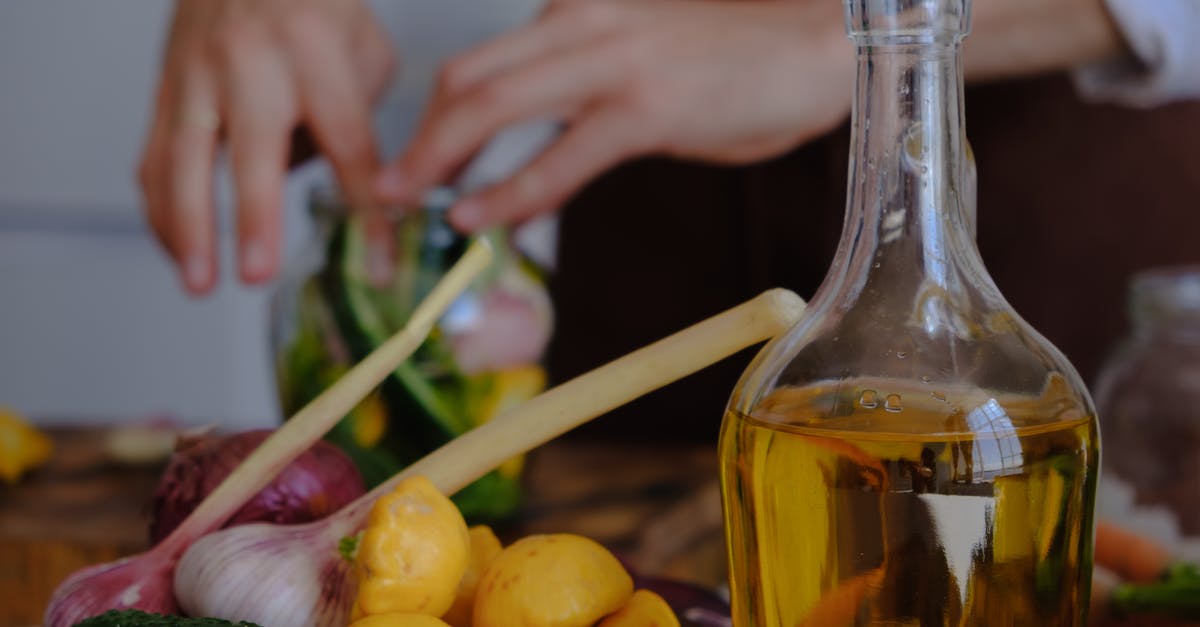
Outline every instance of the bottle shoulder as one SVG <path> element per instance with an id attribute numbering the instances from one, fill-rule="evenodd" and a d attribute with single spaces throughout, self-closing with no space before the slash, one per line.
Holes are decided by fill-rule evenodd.
<path id="1" fill-rule="evenodd" d="M 1076 393 L 1062 376 L 1051 376 L 1041 394 L 1030 395 L 990 390 L 968 384 L 951 386 L 938 383 L 868 377 L 819 382 L 806 386 L 779 386 L 748 407 L 731 407 L 732 412 L 752 421 L 784 430 L 853 433 L 860 437 L 905 439 L 918 434 L 929 439 L 947 438 L 957 439 L 965 435 L 1023 433 L 1093 422 L 1094 415 L 1089 398 Z"/>
<path id="2" fill-rule="evenodd" d="M 744 374 L 731 398 L 730 410 L 761 421 L 797 427 L 898 434 L 957 434 L 995 429 L 1031 428 L 1093 419 L 1096 413 L 1091 395 L 1072 365 L 1057 349 L 1010 310 L 1000 309 L 959 321 L 960 325 L 923 325 L 911 316 L 849 311 L 814 307 L 792 331 L 766 346 Z"/>

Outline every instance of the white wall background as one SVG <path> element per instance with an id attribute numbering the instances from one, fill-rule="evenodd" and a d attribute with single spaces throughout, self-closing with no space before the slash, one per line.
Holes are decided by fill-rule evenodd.
<path id="1" fill-rule="evenodd" d="M 42 423 L 107 422 L 167 414 L 187 423 L 243 427 L 272 424 L 278 420 L 267 339 L 269 289 L 248 289 L 235 284 L 227 264 L 217 293 L 200 301 L 187 297 L 143 224 L 133 174 L 144 135 L 170 3 L 159 0 L 5 0 L 0 3 L 0 404 L 14 407 Z M 376 128 L 389 155 L 402 146 L 416 120 L 441 58 L 530 18 L 539 0 L 379 0 L 372 3 L 401 50 L 403 71 L 380 107 Z M 302 203 L 308 185 L 328 177 L 321 163 L 294 174 L 288 184 L 286 229 L 289 252 L 302 245 L 307 235 Z M 221 241 L 227 261 L 232 243 L 225 229 Z M 224 173 L 218 189 L 227 190 Z"/>

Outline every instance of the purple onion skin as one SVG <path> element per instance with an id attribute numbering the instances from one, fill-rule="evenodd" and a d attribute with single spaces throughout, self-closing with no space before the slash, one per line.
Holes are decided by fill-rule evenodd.
<path id="1" fill-rule="evenodd" d="M 363 481 L 352 461 L 337 446 L 319 440 L 315 445 L 291 463 L 267 486 L 235 513 L 223 527 L 253 522 L 293 524 L 317 520 L 335 512 L 365 492 Z M 189 513 L 232 472 L 237 465 L 271 434 L 272 430 L 254 430 L 223 436 L 206 436 L 182 441 L 164 471 L 153 497 L 153 519 L 150 529 L 151 543 L 157 544 L 186 519 Z"/>

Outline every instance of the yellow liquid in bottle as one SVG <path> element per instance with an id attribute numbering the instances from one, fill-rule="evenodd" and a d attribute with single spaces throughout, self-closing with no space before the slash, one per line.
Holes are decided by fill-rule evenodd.
<path id="1" fill-rule="evenodd" d="M 734 622 L 738 627 L 795 626 L 1052 626 L 1084 625 L 1090 587 L 1093 512 L 1085 495 L 1095 488 L 1098 457 L 1095 421 L 1045 397 L 1003 404 L 985 401 L 972 411 L 954 413 L 927 392 L 902 395 L 906 400 L 923 397 L 931 402 L 888 407 L 884 396 L 866 395 L 874 409 L 863 408 L 856 389 L 853 415 L 831 420 L 837 430 L 813 426 L 813 416 L 830 416 L 830 393 L 817 389 L 785 392 L 790 398 L 763 417 L 727 414 L 720 443 Z M 931 434 L 930 424 L 946 428 Z"/>

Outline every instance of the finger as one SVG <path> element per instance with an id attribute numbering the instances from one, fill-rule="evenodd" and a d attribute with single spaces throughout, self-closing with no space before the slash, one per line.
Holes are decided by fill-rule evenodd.
<path id="1" fill-rule="evenodd" d="M 352 208 L 366 216 L 369 259 L 386 259 L 390 238 L 385 221 L 375 214 L 381 213 L 372 193 L 372 179 L 378 166 L 378 151 L 371 125 L 368 90 L 356 75 L 349 48 L 321 26 L 302 24 L 292 30 L 295 70 L 298 76 L 302 116 L 333 167 L 341 184 L 344 195 Z M 391 264 L 372 263 L 369 268 L 375 281 L 385 281 Z"/>
<path id="2" fill-rule="evenodd" d="M 167 118 L 165 103 L 169 99 L 164 96 L 167 89 L 163 88 L 157 100 L 155 115 L 142 155 L 138 171 L 138 181 L 143 200 L 143 210 L 153 235 L 167 253 L 174 260 L 173 252 L 167 246 L 165 220 L 165 198 L 164 163 L 166 158 Z"/>
<path id="3" fill-rule="evenodd" d="M 286 174 L 289 138 L 298 116 L 288 65 L 284 59 L 269 48 L 247 50 L 231 60 L 226 76 L 228 142 L 235 184 L 239 270 L 242 280 L 248 283 L 259 283 L 270 279 L 278 269 L 281 246 L 282 193 Z"/>
<path id="4" fill-rule="evenodd" d="M 331 162 L 347 195 L 357 205 L 371 205 L 369 182 L 378 161 L 378 154 L 372 130 L 367 90 L 357 76 L 348 48 L 322 30 L 310 30 L 311 37 L 294 45 L 294 70 L 297 74 L 301 113 L 319 145 Z"/>
<path id="5" fill-rule="evenodd" d="M 365 21 L 358 36 L 354 54 L 361 78 L 370 102 L 375 102 L 382 96 L 392 77 L 397 73 L 398 59 L 387 33 L 373 16 Z M 365 11 L 370 11 L 369 7 L 364 7 Z"/>
<path id="6" fill-rule="evenodd" d="M 603 45 L 578 49 L 566 55 L 549 58 L 489 80 L 462 97 L 443 103 L 434 102 L 432 113 L 422 124 L 407 151 L 381 178 L 376 189 L 383 197 L 394 201 L 411 202 L 419 198 L 424 190 L 446 180 L 493 135 L 509 124 L 524 120 L 549 116 L 565 110 L 578 110 L 616 88 L 622 77 L 620 68 L 607 59 Z"/>
<path id="7" fill-rule="evenodd" d="M 619 7 L 614 3 L 578 2 L 552 3 L 543 16 L 530 25 L 500 36 L 452 59 L 444 67 L 439 78 L 438 93 L 445 96 L 461 93 L 474 87 L 481 81 L 504 71 L 585 43 L 615 27 L 619 20 Z"/>
<path id="8" fill-rule="evenodd" d="M 652 145 L 645 139 L 651 135 L 634 126 L 632 117 L 618 107 L 601 106 L 585 115 L 554 144 L 522 171 L 510 179 L 464 200 L 450 210 L 450 222 L 461 231 L 472 232 L 498 224 L 518 223 L 539 214 L 554 211 L 591 179 L 624 159 L 650 151 Z"/>
<path id="9" fill-rule="evenodd" d="M 216 233 L 212 186 L 213 162 L 217 139 L 219 109 L 213 80 L 205 71 L 188 72 L 182 83 L 178 101 L 172 105 L 172 119 L 166 145 L 165 203 L 163 221 L 168 249 L 173 253 L 180 268 L 186 290 L 197 295 L 207 293 L 216 283 Z"/>

